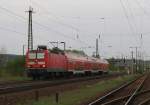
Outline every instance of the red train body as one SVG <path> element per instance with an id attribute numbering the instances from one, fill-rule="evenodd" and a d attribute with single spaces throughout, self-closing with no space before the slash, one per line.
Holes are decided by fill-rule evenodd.
<path id="1" fill-rule="evenodd" d="M 36 49 L 38 50 L 29 51 L 27 52 L 26 57 L 26 65 L 28 76 L 30 76 L 34 78 L 46 77 L 67 76 L 77 74 L 91 75 L 93 73 L 101 74 L 102 73 L 108 72 L 108 65 L 109 65 L 107 61 L 105 60 L 100 59 L 86 56 L 84 55 L 77 54 L 70 52 L 59 52 L 55 53 L 50 51 L 46 49 Z"/>

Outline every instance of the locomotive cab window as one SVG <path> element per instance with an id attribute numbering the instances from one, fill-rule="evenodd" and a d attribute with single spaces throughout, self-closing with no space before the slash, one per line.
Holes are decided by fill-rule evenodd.
<path id="1" fill-rule="evenodd" d="M 37 53 L 33 52 L 35 53 L 31 52 L 29 54 L 29 59 L 44 59 L 44 53 L 38 53 L 40 52 Z"/>
<path id="2" fill-rule="evenodd" d="M 29 59 L 35 59 L 36 57 L 36 53 L 29 53 Z"/>
<path id="3" fill-rule="evenodd" d="M 37 59 L 44 59 L 44 53 L 37 53 Z"/>

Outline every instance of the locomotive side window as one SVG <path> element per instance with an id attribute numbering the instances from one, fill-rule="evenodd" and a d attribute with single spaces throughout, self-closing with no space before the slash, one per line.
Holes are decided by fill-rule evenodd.
<path id="1" fill-rule="evenodd" d="M 44 53 L 37 53 L 37 59 L 44 59 Z"/>
<path id="2" fill-rule="evenodd" d="M 29 59 L 35 59 L 36 57 L 36 53 L 29 53 Z"/>

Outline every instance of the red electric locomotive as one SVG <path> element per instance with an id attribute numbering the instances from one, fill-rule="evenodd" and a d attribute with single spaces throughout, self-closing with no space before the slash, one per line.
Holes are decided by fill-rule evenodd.
<path id="1" fill-rule="evenodd" d="M 38 46 L 37 50 L 28 51 L 26 55 L 26 64 L 27 72 L 28 76 L 33 77 L 33 79 L 39 78 L 37 79 L 39 79 L 42 77 L 51 77 L 64 76 L 68 76 L 77 74 L 88 75 L 92 75 L 90 74 L 95 73 L 99 74 L 108 72 L 108 62 L 105 60 L 100 59 L 92 57 L 89 57 L 85 55 L 82 55 L 70 52 L 62 51 L 57 48 L 56 48 L 53 50 L 48 50 L 46 46 Z"/>

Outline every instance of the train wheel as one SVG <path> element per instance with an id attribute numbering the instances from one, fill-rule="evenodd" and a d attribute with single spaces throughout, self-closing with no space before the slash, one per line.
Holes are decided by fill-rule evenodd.
<path id="1" fill-rule="evenodd" d="M 34 76 L 32 76 L 32 80 L 36 80 L 36 77 Z"/>
<path id="2" fill-rule="evenodd" d="M 52 72 L 51 75 L 51 79 L 55 79 L 56 77 L 55 72 Z"/>

